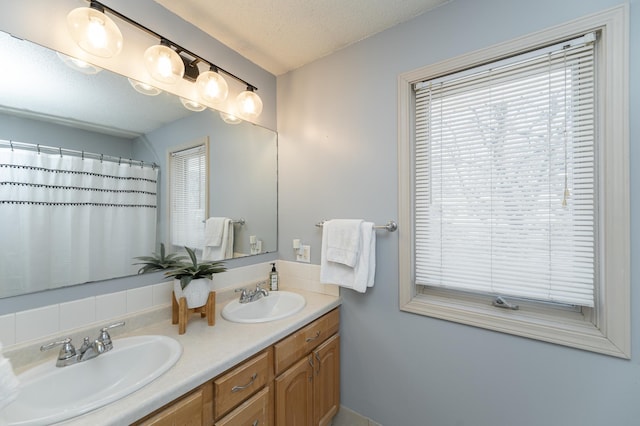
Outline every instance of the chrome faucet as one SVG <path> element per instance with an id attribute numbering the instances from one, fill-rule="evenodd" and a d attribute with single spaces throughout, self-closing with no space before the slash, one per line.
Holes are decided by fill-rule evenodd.
<path id="1" fill-rule="evenodd" d="M 113 348 L 113 343 L 107 330 L 117 327 L 125 325 L 125 322 L 117 322 L 101 329 L 98 338 L 92 341 L 89 337 L 85 337 L 80 348 L 76 350 L 72 343 L 70 337 L 60 341 L 55 341 L 44 345 L 40 347 L 40 351 L 45 351 L 62 344 L 56 363 L 56 367 L 63 367 L 75 364 L 92 359 Z"/>
<path id="2" fill-rule="evenodd" d="M 269 292 L 265 289 L 260 286 L 266 282 L 263 281 L 256 284 L 256 289 L 252 291 L 248 291 L 247 289 L 243 288 L 239 288 L 234 291 L 237 292 L 241 292 L 239 303 L 247 303 L 252 302 L 261 298 L 269 295 Z"/>

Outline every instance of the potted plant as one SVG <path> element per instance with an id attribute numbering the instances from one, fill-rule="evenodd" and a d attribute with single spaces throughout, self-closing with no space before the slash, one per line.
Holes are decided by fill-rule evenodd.
<path id="1" fill-rule="evenodd" d="M 166 255 L 164 243 L 160 243 L 160 253 L 153 252 L 151 256 L 141 256 L 134 258 L 142 261 L 134 264 L 135 265 L 144 265 L 138 270 L 138 274 L 156 271 L 176 268 L 180 266 L 182 261 L 186 259 L 186 257 L 173 253 Z"/>
<path id="2" fill-rule="evenodd" d="M 185 262 L 181 262 L 175 267 L 165 273 L 165 276 L 174 278 L 174 292 L 177 301 L 182 297 L 186 298 L 188 308 L 196 308 L 205 305 L 211 288 L 211 281 L 214 274 L 226 271 L 223 262 L 198 262 L 193 249 L 185 247 L 192 263 Z"/>

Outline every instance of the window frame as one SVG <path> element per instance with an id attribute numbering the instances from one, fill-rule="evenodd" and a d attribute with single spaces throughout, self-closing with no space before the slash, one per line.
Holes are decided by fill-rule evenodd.
<path id="1" fill-rule="evenodd" d="M 399 298 L 400 310 L 408 312 L 624 358 L 630 358 L 630 252 L 628 74 L 628 6 L 626 4 L 506 42 L 407 72 L 398 76 L 398 159 L 399 165 Z M 519 311 L 493 307 L 491 297 L 446 290 L 419 292 L 415 285 L 414 266 L 413 176 L 415 171 L 413 154 L 415 97 L 412 87 L 415 83 L 453 73 L 546 46 L 591 31 L 601 32 L 596 59 L 598 73 L 596 102 L 600 197 L 598 206 L 599 234 L 598 260 L 599 264 L 595 308 L 578 310 L 551 308 L 542 304 L 521 304 Z"/>

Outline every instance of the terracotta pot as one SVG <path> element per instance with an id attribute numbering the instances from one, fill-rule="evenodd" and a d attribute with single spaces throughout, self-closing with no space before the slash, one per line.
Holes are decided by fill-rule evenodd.
<path id="1" fill-rule="evenodd" d="M 192 280 L 183 290 L 181 287 L 180 280 L 174 278 L 174 292 L 177 301 L 182 297 L 186 297 L 187 306 L 189 309 L 196 308 L 203 306 L 206 304 L 210 291 L 212 291 L 212 280 L 205 278 Z"/>

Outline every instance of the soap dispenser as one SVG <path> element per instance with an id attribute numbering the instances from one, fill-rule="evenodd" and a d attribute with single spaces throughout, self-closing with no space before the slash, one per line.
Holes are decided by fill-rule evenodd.
<path id="1" fill-rule="evenodd" d="M 278 273 L 276 269 L 275 263 L 271 263 L 272 267 L 271 271 L 269 275 L 270 291 L 277 291 L 279 286 L 279 277 Z"/>

